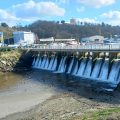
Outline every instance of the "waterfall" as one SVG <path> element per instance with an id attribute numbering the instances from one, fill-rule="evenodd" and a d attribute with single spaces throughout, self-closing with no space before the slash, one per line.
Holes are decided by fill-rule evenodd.
<path id="1" fill-rule="evenodd" d="M 35 56 L 32 63 L 32 66 L 36 65 L 35 64 L 35 60 L 36 62 Z"/>
<path id="2" fill-rule="evenodd" d="M 78 70 L 78 60 L 76 60 L 76 63 L 74 67 L 73 68 L 72 75 L 76 75 L 76 74 Z"/>
<path id="3" fill-rule="evenodd" d="M 91 78 L 95 78 L 93 79 L 98 78 L 99 73 L 101 68 L 102 63 L 102 59 L 101 58 L 97 58 L 97 59 L 94 66 L 91 76 Z"/>
<path id="4" fill-rule="evenodd" d="M 66 67 L 65 60 L 66 62 L 66 57 L 64 57 L 63 60 L 60 70 L 60 72 L 65 72 Z"/>
<path id="5" fill-rule="evenodd" d="M 107 80 L 108 73 L 109 67 L 109 60 L 110 59 L 106 58 L 103 63 L 102 66 L 99 77 L 100 80 Z"/>
<path id="6" fill-rule="evenodd" d="M 82 76 L 85 70 L 86 65 L 87 61 L 87 59 L 85 58 L 83 58 L 80 64 L 77 74 L 77 76 Z"/>
<path id="7" fill-rule="evenodd" d="M 51 69 L 53 71 L 55 71 L 57 66 L 57 57 L 54 57 L 54 59 Z"/>
<path id="8" fill-rule="evenodd" d="M 39 70 L 41 67 L 42 58 L 40 56 L 38 66 Z"/>
<path id="9" fill-rule="evenodd" d="M 37 68 L 38 66 L 39 60 L 39 56 L 38 56 L 33 67 L 33 68 Z"/>
<path id="10" fill-rule="evenodd" d="M 47 57 L 49 56 L 44 56 L 42 57 L 38 55 L 37 57 L 33 59 L 32 66 L 33 68 L 49 70 L 54 72 L 55 73 L 65 73 L 70 74 L 81 77 L 86 78 L 88 78 L 85 80 L 96 80 L 95 85 L 96 83 L 100 83 L 99 86 L 101 86 L 101 83 L 104 84 L 102 87 L 109 84 L 110 85 L 110 89 L 106 87 L 106 90 L 112 90 L 117 86 L 120 81 L 120 59 L 118 59 L 114 60 L 110 70 L 109 69 L 109 58 L 105 58 L 105 60 L 104 60 L 101 58 L 97 58 L 94 65 L 92 61 L 93 61 L 91 57 L 89 58 L 83 58 L 80 60 L 77 59 L 79 58 L 71 57 L 69 58 L 65 56 L 66 57 L 62 56 L 60 59 L 60 62 L 58 62 L 59 58 L 58 60 L 59 57 L 55 56 L 51 56 L 51 58 Z"/>
<path id="11" fill-rule="evenodd" d="M 117 83 L 118 74 L 119 74 L 120 65 L 118 64 L 120 64 L 120 60 L 118 59 L 114 60 L 114 61 L 109 75 L 108 80 L 109 81 L 113 83 Z"/>
<path id="12" fill-rule="evenodd" d="M 73 57 L 68 68 L 67 74 L 68 72 L 68 74 L 71 73 L 72 68 L 74 63 L 74 59 Z"/>
<path id="13" fill-rule="evenodd" d="M 45 64 L 47 59 L 46 56 L 44 56 L 41 64 L 41 69 L 44 69 Z"/>
<path id="14" fill-rule="evenodd" d="M 89 58 L 88 62 L 87 63 L 86 68 L 84 74 L 84 76 L 89 78 L 92 70 L 92 58 Z"/>
<path id="15" fill-rule="evenodd" d="M 48 70 L 52 70 L 52 68 L 54 61 L 55 57 L 51 57 L 50 64 L 49 62 Z"/>
<path id="16" fill-rule="evenodd" d="M 47 57 L 46 60 L 45 64 L 44 69 L 47 69 L 49 64 L 49 57 Z"/>
<path id="17" fill-rule="evenodd" d="M 109 60 L 107 57 L 104 61 L 102 65 L 102 59 L 100 58 L 97 59 L 94 66 L 93 71 L 92 68 L 92 58 L 89 58 L 87 63 L 87 58 L 83 58 L 79 67 L 78 69 L 78 60 L 75 60 L 75 58 L 72 58 L 70 62 L 70 65 L 69 65 L 67 73 L 68 73 L 68 74 L 72 72 L 72 75 L 75 75 L 88 78 L 93 78 L 99 80 L 105 81 L 107 80 L 111 82 L 115 82 L 120 81 L 120 75 L 119 71 L 120 67 L 119 63 L 120 63 L 118 59 L 114 61 L 110 72 L 108 77 L 109 64 Z M 38 56 L 36 59 L 34 57 L 33 61 L 32 66 L 33 64 L 33 68 L 46 69 L 50 70 L 55 71 L 57 66 L 57 57 L 51 57 L 51 59 L 49 63 L 49 58 L 45 56 L 44 55 L 43 60 L 41 59 L 43 58 Z M 65 72 L 66 66 L 65 62 L 67 57 L 62 57 L 60 61 L 59 68 L 58 66 L 58 71 L 56 72 L 61 72 L 59 73 Z M 90 75 L 91 73 L 91 77 Z"/>
<path id="18" fill-rule="evenodd" d="M 35 67 L 38 69 L 39 67 L 40 57 L 38 57 L 38 59 L 37 63 Z"/>
<path id="19" fill-rule="evenodd" d="M 62 57 L 60 61 L 59 68 L 58 66 L 58 71 L 62 70 L 61 69 L 61 68 L 63 61 L 64 57 Z"/>
<path id="20" fill-rule="evenodd" d="M 60 73 L 61 73 L 65 72 L 66 67 L 65 60 L 66 62 L 66 57 L 62 57 L 62 59 L 61 59 L 59 67 L 57 72 Z"/>
<path id="21" fill-rule="evenodd" d="M 118 85 L 120 82 L 120 67 L 119 69 L 117 81 Z"/>

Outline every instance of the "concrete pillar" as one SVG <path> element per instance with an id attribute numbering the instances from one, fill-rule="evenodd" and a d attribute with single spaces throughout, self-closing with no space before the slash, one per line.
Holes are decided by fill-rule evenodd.
<path id="1" fill-rule="evenodd" d="M 120 59 L 120 51 L 117 55 L 117 58 Z"/>
<path id="2" fill-rule="evenodd" d="M 117 59 L 117 57 L 118 53 L 116 52 L 114 53 L 109 53 L 109 57 L 110 63 L 113 59 Z"/>
<path id="3" fill-rule="evenodd" d="M 92 57 L 93 59 L 101 57 L 100 56 L 100 52 L 93 52 Z"/>

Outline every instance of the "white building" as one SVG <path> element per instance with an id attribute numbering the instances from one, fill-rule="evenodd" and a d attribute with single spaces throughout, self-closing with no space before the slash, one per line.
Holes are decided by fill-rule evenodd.
<path id="1" fill-rule="evenodd" d="M 77 41 L 75 39 L 55 39 L 55 42 L 68 42 Z"/>
<path id="2" fill-rule="evenodd" d="M 13 32 L 14 43 L 17 44 L 25 44 L 23 43 L 29 44 L 33 44 L 35 40 L 35 36 L 34 33 L 30 32 L 20 31 L 15 31 L 17 32 Z"/>
<path id="3" fill-rule="evenodd" d="M 77 19 L 72 18 L 71 20 L 70 18 L 70 24 L 75 25 L 77 25 Z"/>
<path id="4" fill-rule="evenodd" d="M 77 41 L 74 39 L 54 39 L 54 37 L 49 37 L 51 38 L 45 38 L 39 39 L 40 41 L 40 43 L 63 43 L 76 44 Z"/>
<path id="5" fill-rule="evenodd" d="M 54 42 L 54 38 L 52 37 L 48 38 L 42 38 L 41 37 L 40 42 Z"/>
<path id="6" fill-rule="evenodd" d="M 95 36 L 86 37 L 81 39 L 81 43 L 103 43 L 104 37 L 99 35 L 95 35 Z"/>

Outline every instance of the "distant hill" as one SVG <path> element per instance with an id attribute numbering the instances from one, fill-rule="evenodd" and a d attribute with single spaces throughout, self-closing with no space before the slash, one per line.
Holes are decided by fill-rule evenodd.
<path id="1" fill-rule="evenodd" d="M 103 24 L 96 24 L 84 23 L 84 25 L 74 25 L 68 24 L 64 22 L 61 23 L 52 21 L 44 21 L 38 20 L 40 21 L 37 21 L 33 23 L 28 26 L 24 27 L 24 29 L 28 29 L 37 34 L 39 38 L 46 38 L 50 37 L 61 38 L 74 38 L 79 39 L 83 37 L 86 37 L 94 35 L 102 35 L 106 37 L 110 37 L 112 35 L 116 35 L 116 34 L 120 35 L 120 26 L 112 26 L 107 24 L 101 23 Z"/>
<path id="2" fill-rule="evenodd" d="M 0 26 L 0 32 L 3 32 L 4 34 L 4 39 L 7 39 L 12 37 L 12 33 L 16 30 L 31 31 L 35 33 L 38 37 L 39 38 L 46 38 L 50 37 L 59 38 L 77 38 L 75 39 L 79 40 L 83 37 L 88 37 L 94 35 L 101 35 L 105 37 L 110 37 L 114 35 L 120 35 L 120 26 L 112 26 L 104 23 L 100 24 L 96 24 L 86 23 L 79 25 L 73 25 L 65 23 L 65 21 L 60 23 L 61 22 L 49 21 L 43 21 L 39 20 L 27 26 L 15 26 L 11 28 L 8 26 L 6 27 Z"/>
<path id="3" fill-rule="evenodd" d="M 0 26 L 0 32 L 3 32 L 4 38 L 5 39 L 7 39 L 12 37 L 12 35 L 13 31 L 15 30 L 9 27 L 4 27 Z"/>

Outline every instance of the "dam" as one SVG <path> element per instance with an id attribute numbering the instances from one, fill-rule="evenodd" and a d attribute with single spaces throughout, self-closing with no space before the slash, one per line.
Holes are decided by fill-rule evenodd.
<path id="1" fill-rule="evenodd" d="M 79 79 L 83 79 L 84 82 L 89 82 L 89 84 L 94 83 L 96 83 L 98 87 L 101 87 L 101 89 L 109 91 L 112 91 L 116 89 L 120 82 L 120 58 L 119 54 L 120 50 L 120 45 L 92 45 L 80 46 L 82 45 L 74 46 L 70 45 L 62 47 L 60 46 L 50 46 L 46 45 L 48 46 L 38 46 L 35 48 L 28 48 L 29 50 L 33 52 L 33 57 L 32 68 L 37 69 L 45 70 L 50 71 L 54 74 L 66 74 L 68 75 L 77 77 Z M 94 84 L 92 84 L 93 86 L 94 88 Z"/>

